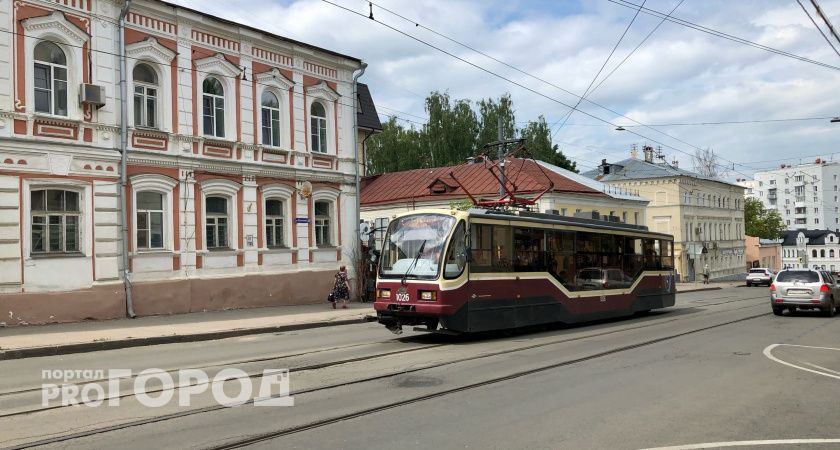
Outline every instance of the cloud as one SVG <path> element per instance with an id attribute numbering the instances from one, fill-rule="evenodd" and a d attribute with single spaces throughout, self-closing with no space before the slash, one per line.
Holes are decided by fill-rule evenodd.
<path id="1" fill-rule="evenodd" d="M 704 122 L 834 116 L 840 114 L 836 101 L 840 72 L 778 55 L 667 22 L 592 95 L 592 100 L 644 123 Z M 541 93 L 537 95 L 477 69 L 378 24 L 317 0 L 264 1 L 256 14 L 250 0 L 210 2 L 195 0 L 174 0 L 180 4 L 365 60 L 370 65 L 364 77 L 379 105 L 424 117 L 424 97 L 432 90 L 448 91 L 453 98 L 477 99 L 511 93 L 519 122 L 534 119 L 542 113 L 550 123 L 562 118 L 577 98 L 490 60 L 374 6 L 375 18 Z M 608 2 L 502 1 L 379 0 L 383 6 L 570 91 L 583 93 L 635 13 L 634 9 Z M 697 147 L 711 147 L 730 161 L 756 167 L 751 161 L 779 160 L 798 161 L 798 155 L 839 152 L 840 126 L 823 121 L 660 128 L 677 140 L 642 127 L 632 129 L 645 137 L 620 132 L 578 112 L 555 137 L 568 152 L 590 166 L 602 158 L 615 159 L 626 157 L 632 144 L 659 141 L 668 157 L 679 159 L 683 167 L 690 167 L 689 154 Z M 840 67 L 840 60 L 795 2 L 709 0 L 701 2 L 685 1 L 673 15 L 682 19 L 765 45 Z M 602 74 L 606 74 L 659 23 L 660 19 L 641 12 Z M 584 102 L 580 108 L 612 123 L 632 124 L 629 120 Z M 840 1 L 820 2 L 834 23 L 840 25 Z M 644 7 L 667 13 L 678 0 L 648 0 Z M 366 15 L 369 9 L 366 0 L 333 0 Z M 749 173 L 749 168 L 735 164 L 739 171 Z"/>

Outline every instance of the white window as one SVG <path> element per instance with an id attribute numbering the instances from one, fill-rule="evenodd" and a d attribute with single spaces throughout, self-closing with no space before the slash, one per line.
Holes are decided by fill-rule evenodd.
<path id="1" fill-rule="evenodd" d="M 270 146 L 280 146 L 281 142 L 280 115 L 280 103 L 276 95 L 269 91 L 264 91 L 261 98 L 262 138 L 262 144 Z"/>
<path id="2" fill-rule="evenodd" d="M 136 193 L 136 249 L 143 250 L 161 249 L 165 248 L 164 230 L 165 226 L 164 219 L 164 195 L 158 192 L 146 191 Z"/>
<path id="3" fill-rule="evenodd" d="M 157 117 L 158 81 L 157 74 L 148 64 L 142 63 L 136 65 L 133 70 L 134 94 L 134 124 L 136 127 L 153 128 L 157 128 L 158 124 Z"/>
<path id="4" fill-rule="evenodd" d="M 203 123 L 204 134 L 208 136 L 221 137 L 225 137 L 225 121 L 224 117 L 225 111 L 225 106 L 224 89 L 221 83 L 215 77 L 209 77 L 204 80 L 202 87 Z"/>
<path id="5" fill-rule="evenodd" d="M 312 102 L 310 109 L 310 129 L 311 151 L 322 153 L 327 153 L 327 125 L 326 110 L 321 102 Z"/>
<path id="6" fill-rule="evenodd" d="M 205 221 L 206 239 L 206 246 L 208 250 L 216 249 L 229 248 L 229 234 L 228 199 L 224 197 L 210 196 L 205 198 L 205 207 L 206 217 Z"/>
<path id="7" fill-rule="evenodd" d="M 268 199 L 265 203 L 265 209 L 266 219 L 265 217 L 266 243 L 267 247 L 274 248 L 285 247 L 284 236 L 284 230 L 285 226 L 284 219 L 284 205 L 283 201 L 276 199 Z"/>
<path id="8" fill-rule="evenodd" d="M 80 226 L 81 218 L 79 192 L 57 189 L 31 190 L 30 199 L 31 221 L 31 254 L 49 254 L 76 253 L 80 252 Z"/>
<path id="9" fill-rule="evenodd" d="M 314 215 L 315 243 L 317 247 L 327 247 L 332 245 L 331 230 L 332 223 L 331 216 L 331 212 L 332 206 L 330 201 L 316 201 L 314 204 Z"/>
<path id="10" fill-rule="evenodd" d="M 68 116 L 68 83 L 67 60 L 63 51 L 54 43 L 47 41 L 42 41 L 34 47 L 34 90 L 35 112 L 64 116 Z"/>

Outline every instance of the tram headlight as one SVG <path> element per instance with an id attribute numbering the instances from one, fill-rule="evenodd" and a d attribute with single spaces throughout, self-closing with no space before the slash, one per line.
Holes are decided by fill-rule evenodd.
<path id="1" fill-rule="evenodd" d="M 385 298 L 387 299 L 391 297 L 391 290 L 389 289 L 379 289 L 378 292 L 378 297 L 381 298 Z"/>
<path id="2" fill-rule="evenodd" d="M 436 301 L 437 299 L 437 292 L 435 291 L 419 291 L 419 294 L 420 300 L 425 301 Z"/>

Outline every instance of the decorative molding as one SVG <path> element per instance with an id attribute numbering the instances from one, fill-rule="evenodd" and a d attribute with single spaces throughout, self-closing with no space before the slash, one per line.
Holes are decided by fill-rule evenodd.
<path id="1" fill-rule="evenodd" d="M 241 73 L 240 68 L 227 60 L 224 55 L 220 53 L 214 54 L 216 55 L 194 61 L 195 69 L 205 74 L 215 72 L 228 77 L 238 77 Z"/>
<path id="2" fill-rule="evenodd" d="M 170 64 L 175 57 L 177 53 L 157 42 L 159 41 L 151 36 L 141 41 L 126 46 L 126 55 L 132 58 L 139 59 L 146 57 L 158 63 L 165 64 Z"/>
<path id="3" fill-rule="evenodd" d="M 337 70 L 333 68 L 309 62 L 304 60 L 303 65 L 304 70 L 315 74 L 324 77 L 328 77 L 333 79 L 337 79 Z"/>
<path id="4" fill-rule="evenodd" d="M 177 25 L 174 23 L 150 17 L 133 12 L 129 12 L 126 18 L 126 22 L 137 27 L 146 29 L 170 35 L 177 35 Z"/>
<path id="5" fill-rule="evenodd" d="M 256 74 L 255 79 L 259 84 L 271 86 L 282 91 L 285 91 L 291 88 L 295 85 L 294 81 L 290 80 L 277 69 L 275 68 L 268 71 Z"/>
<path id="6" fill-rule="evenodd" d="M 306 95 L 311 96 L 332 101 L 338 100 L 341 96 L 334 90 L 324 81 L 322 80 L 319 84 L 307 87 L 306 90 Z"/>
<path id="7" fill-rule="evenodd" d="M 61 11 L 54 11 L 53 13 L 46 16 L 30 18 L 23 21 L 22 25 L 27 32 L 38 31 L 56 32 L 68 40 L 71 45 L 81 46 L 88 41 L 89 36 L 86 32 L 70 22 Z"/>
<path id="8" fill-rule="evenodd" d="M 240 43 L 236 41 L 218 36 L 199 30 L 193 29 L 191 34 L 192 39 L 200 43 L 228 51 L 237 53 L 240 52 Z"/>
<path id="9" fill-rule="evenodd" d="M 251 55 L 256 58 L 269 62 L 284 66 L 293 67 L 293 58 L 290 56 L 284 54 L 278 53 L 265 49 L 257 47 L 252 47 Z"/>
<path id="10" fill-rule="evenodd" d="M 164 175 L 152 174 L 141 174 L 139 175 L 130 176 L 131 188 L 136 192 L 146 190 L 150 190 L 169 194 L 178 183 L 178 181 Z"/>

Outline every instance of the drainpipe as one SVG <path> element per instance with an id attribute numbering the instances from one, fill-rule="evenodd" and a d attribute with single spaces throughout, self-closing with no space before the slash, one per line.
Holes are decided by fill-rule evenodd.
<path id="1" fill-rule="evenodd" d="M 133 306 L 129 264 L 129 246 L 127 204 L 126 198 L 127 192 L 127 118 L 128 110 L 126 76 L 126 55 L 124 34 L 125 30 L 125 19 L 131 4 L 131 0 L 126 0 L 119 17 L 119 61 L 121 114 L 120 119 L 120 144 L 121 158 L 119 199 L 120 197 L 122 254 L 123 274 L 127 315 L 132 318 L 136 317 Z"/>
<path id="2" fill-rule="evenodd" d="M 354 124 L 353 128 L 354 134 L 355 173 L 356 205 L 356 219 L 353 226 L 357 233 L 359 233 L 360 213 L 360 185 L 359 162 L 358 126 L 358 94 L 357 81 L 364 73 L 368 64 L 362 61 L 360 69 L 353 77 L 353 98 L 354 112 L 353 116 L 354 120 Z"/>

